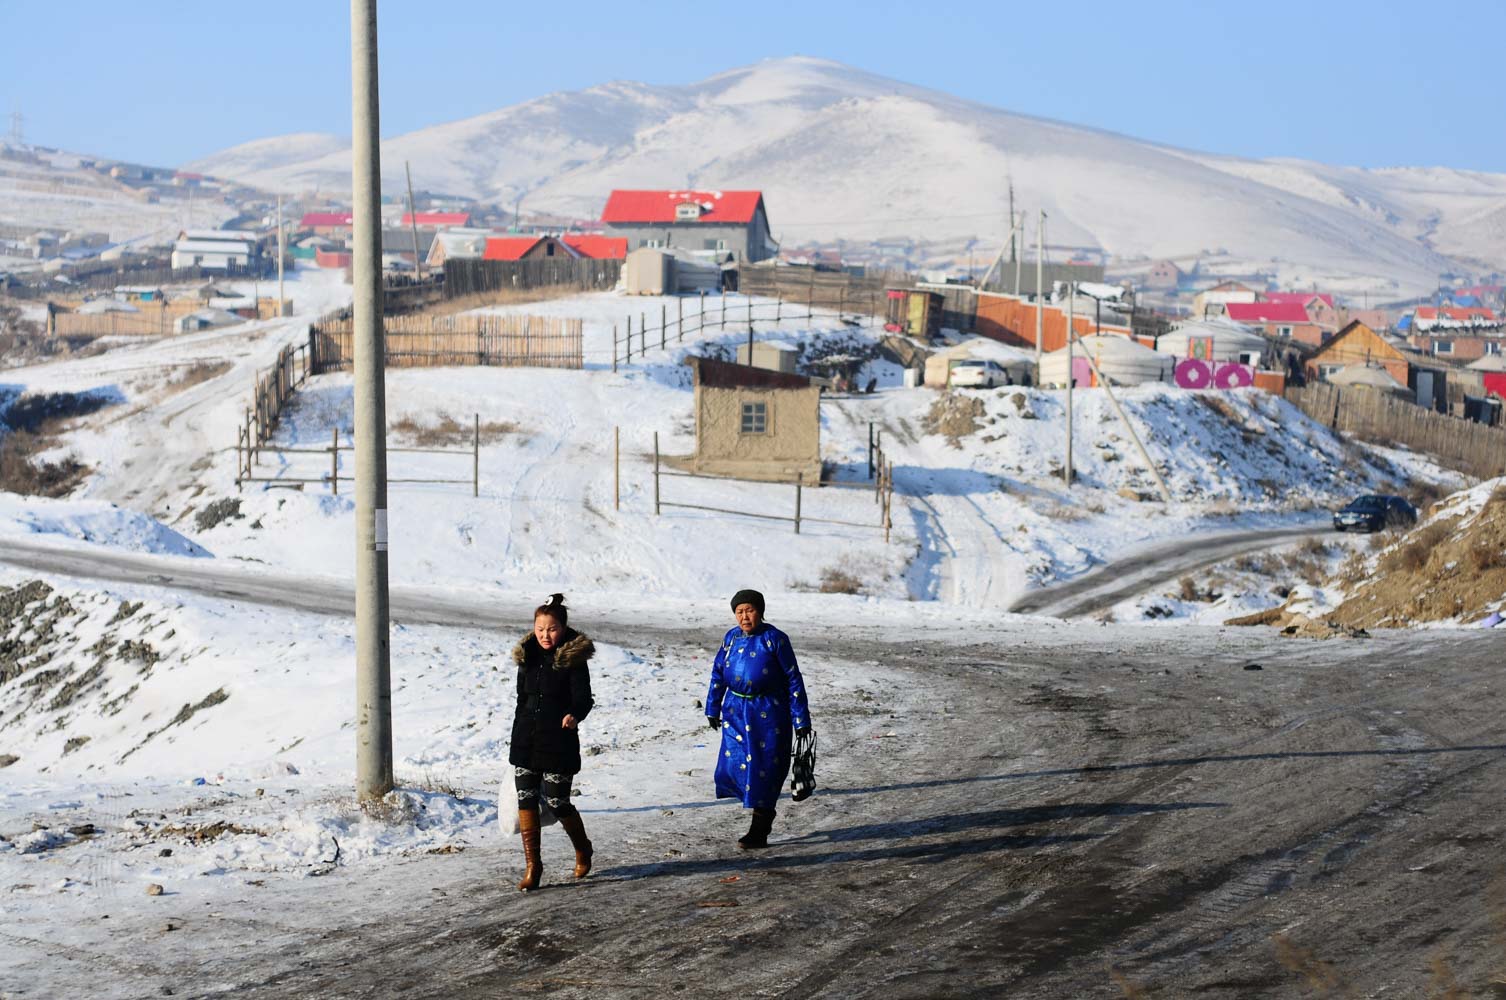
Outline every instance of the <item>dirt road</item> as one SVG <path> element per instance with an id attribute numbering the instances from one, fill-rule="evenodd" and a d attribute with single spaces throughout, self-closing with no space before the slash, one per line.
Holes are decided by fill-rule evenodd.
<path id="1" fill-rule="evenodd" d="M 1025 594 L 1010 607 L 1012 612 L 1066 618 L 1086 617 L 1167 582 L 1235 557 L 1332 533 L 1330 527 L 1320 521 L 1301 527 L 1222 533 L 1162 543 L 1129 555 L 1069 581 Z"/>
<path id="2" fill-rule="evenodd" d="M 221 911 L 191 924 L 192 950 L 175 948 L 171 934 L 129 941 L 129 967 L 145 995 L 283 997 L 662 997 L 1188 997 L 1423 996 L 1442 981 L 1488 997 L 1506 964 L 1506 888 L 1499 859 L 1506 726 L 1496 706 L 1500 644 L 1486 633 L 1436 633 L 1323 643 L 1278 640 L 1258 631 L 1088 629 L 1077 643 L 1040 647 L 1023 631 L 1008 645 L 802 643 L 807 660 L 874 659 L 924 682 L 930 693 L 904 718 L 868 701 L 817 706 L 824 752 L 817 798 L 783 806 L 770 850 L 747 856 L 731 848 L 744 816 L 700 801 L 585 813 L 598 847 L 597 870 L 583 885 L 567 882 L 564 836 L 545 831 L 546 890 L 525 897 L 512 889 L 519 853 L 513 842 L 321 878 L 317 893 L 303 885 L 258 891 L 260 917 Z M 660 633 L 651 641 L 666 644 L 703 638 Z"/>

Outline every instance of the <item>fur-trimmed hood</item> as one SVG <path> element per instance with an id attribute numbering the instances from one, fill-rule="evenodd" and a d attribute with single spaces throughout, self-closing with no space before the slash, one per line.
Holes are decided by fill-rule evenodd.
<path id="1" fill-rule="evenodd" d="M 557 670 L 565 670 L 586 664 L 594 655 L 595 649 L 593 642 L 586 636 L 573 630 L 568 630 L 564 641 L 556 646 L 553 652 L 553 668 Z M 513 659 L 518 666 L 523 666 L 529 653 L 539 649 L 536 637 L 530 632 L 513 649 Z"/>

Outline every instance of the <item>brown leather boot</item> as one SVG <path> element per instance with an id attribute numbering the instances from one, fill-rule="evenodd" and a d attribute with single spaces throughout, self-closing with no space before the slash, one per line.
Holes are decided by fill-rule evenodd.
<path id="1" fill-rule="evenodd" d="M 527 892 L 538 888 L 542 877 L 540 817 L 538 809 L 519 809 L 519 827 L 525 860 L 525 873 L 523 878 L 518 884 L 519 891 Z"/>
<path id="2" fill-rule="evenodd" d="M 558 814 L 559 825 L 568 833 L 575 851 L 574 878 L 579 879 L 585 878 L 590 871 L 593 852 L 592 844 L 587 837 L 580 814 L 576 811 L 569 815 Z"/>

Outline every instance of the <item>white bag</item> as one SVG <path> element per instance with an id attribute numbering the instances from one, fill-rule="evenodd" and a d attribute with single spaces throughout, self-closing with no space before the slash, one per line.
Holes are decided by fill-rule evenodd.
<path id="1" fill-rule="evenodd" d="M 499 786 L 497 803 L 500 832 L 505 836 L 517 835 L 519 831 L 516 788 L 515 783 L 505 780 Z M 557 824 L 557 818 L 547 803 L 540 800 L 540 827 Z"/>

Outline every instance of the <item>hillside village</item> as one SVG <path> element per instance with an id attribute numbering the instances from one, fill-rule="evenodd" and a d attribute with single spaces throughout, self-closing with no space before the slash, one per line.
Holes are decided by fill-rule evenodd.
<path id="1" fill-rule="evenodd" d="M 906 725 L 921 718 L 959 755 L 989 753 L 973 782 L 1059 777 L 1067 767 L 1039 746 L 1083 745 L 1082 780 L 1123 781 L 1104 748 L 1134 729 L 1111 700 L 1160 683 L 1229 685 L 1173 714 L 1258 722 L 1260 735 L 1206 759 L 1242 765 L 1338 751 L 1263 752 L 1259 739 L 1332 723 L 1375 734 L 1404 712 L 1346 715 L 1344 669 L 1426 638 L 1473 656 L 1472 636 L 1506 616 L 1506 274 L 1488 257 L 1420 247 L 1406 267 L 1447 261 L 1428 292 L 1400 280 L 1303 282 L 1289 260 L 1265 270 L 1223 251 L 1116 255 L 1075 232 L 1054 240 L 1045 208 L 1023 201 L 976 237 L 782 235 L 786 203 L 762 185 L 636 187 L 638 172 L 531 212 L 503 198 L 387 183 L 380 232 L 393 649 L 399 787 L 380 816 L 348 798 L 352 569 L 357 559 L 352 199 L 318 180 L 348 151 L 319 140 L 295 163 L 252 164 L 232 177 L 79 155 L 11 140 L 0 147 L 0 741 L 0 877 L 6 909 L 72 948 L 126 957 L 127 946 L 92 924 L 93 884 L 119 878 L 138 895 L 269 920 L 283 901 L 396 858 L 428 866 L 488 843 L 509 800 L 510 639 L 544 595 L 563 590 L 597 629 L 599 691 L 578 794 L 652 876 L 704 849 L 705 658 L 691 630 L 726 618 L 726 596 L 755 581 L 781 617 L 822 638 L 809 670 L 813 704 L 862 703 L 841 719 L 818 823 L 852 820 L 853 840 L 889 835 L 841 796 L 915 790 L 893 782 L 922 743 Z M 769 872 L 707 866 L 688 908 L 714 916 Z M 1325 832 L 1300 849 L 1271 848 L 1239 897 L 1279 894 L 1278 876 L 1332 847 Z M 1364 535 L 1336 532 L 1335 510 L 1371 494 L 1412 510 Z M 1089 719 L 1046 738 L 993 714 L 1014 703 Z M 30 943 L 0 965 L 46 986 L 78 984 Z M 920 686 L 885 641 L 950 650 Z M 1247 687 L 1291 668 L 1322 674 L 1322 703 L 1303 686 L 1253 696 Z M 1048 793 L 1008 790 L 1025 804 L 977 823 L 1030 827 Z M 1357 757 L 1412 752 L 1432 735 L 1388 730 Z M 1012 686 L 971 715 L 973 661 Z M 1149 790 L 1125 785 L 1101 811 L 1114 822 Z M 1461 754 L 1485 740 L 1454 734 Z"/>

